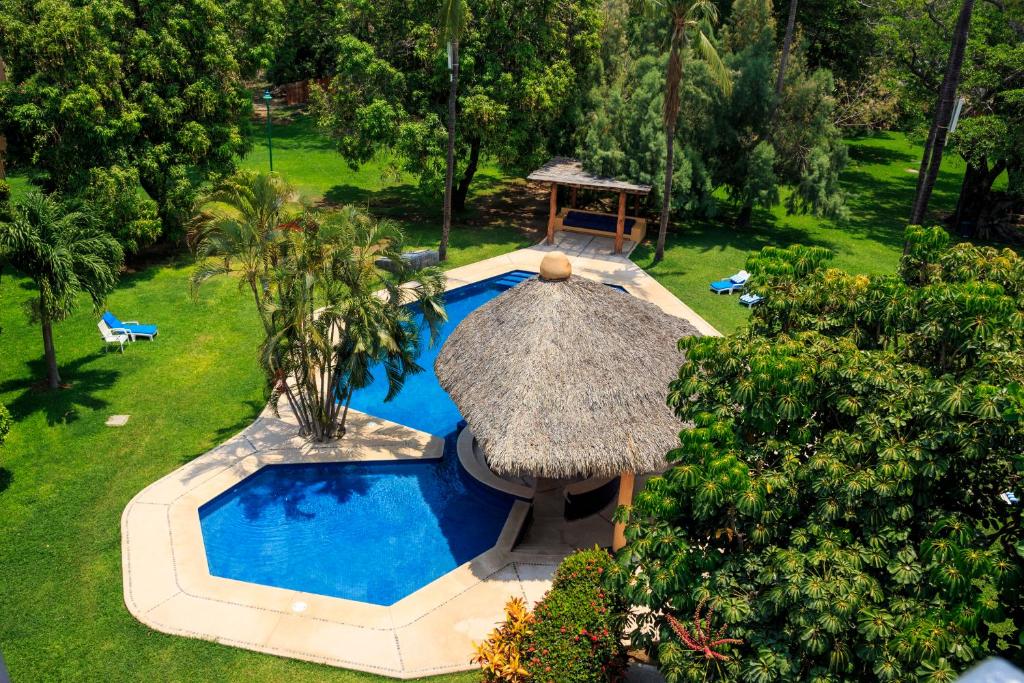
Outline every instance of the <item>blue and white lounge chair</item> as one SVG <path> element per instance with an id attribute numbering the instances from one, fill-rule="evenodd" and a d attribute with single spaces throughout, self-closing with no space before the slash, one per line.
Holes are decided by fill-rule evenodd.
<path id="1" fill-rule="evenodd" d="M 739 301 L 741 304 L 746 306 L 751 307 L 761 302 L 765 297 L 751 293 L 747 293 L 740 296 Z"/>
<path id="2" fill-rule="evenodd" d="M 735 291 L 741 291 L 744 287 L 750 275 L 747 271 L 743 270 L 728 278 L 710 283 L 710 289 L 717 294 L 731 294 Z"/>
<path id="3" fill-rule="evenodd" d="M 143 325 L 136 321 L 121 321 L 107 310 L 102 317 L 102 321 L 109 327 L 111 332 L 116 333 L 127 334 L 130 340 L 133 341 L 140 336 L 151 340 L 158 334 L 157 325 Z"/>

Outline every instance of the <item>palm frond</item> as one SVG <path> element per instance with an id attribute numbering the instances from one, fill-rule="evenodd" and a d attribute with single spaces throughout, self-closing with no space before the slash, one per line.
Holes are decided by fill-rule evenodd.
<path id="1" fill-rule="evenodd" d="M 698 40 L 698 47 L 699 53 L 703 60 L 708 64 L 710 73 L 715 83 L 728 98 L 732 93 L 732 77 L 728 68 L 722 60 L 717 50 L 703 30 L 699 31 Z"/>

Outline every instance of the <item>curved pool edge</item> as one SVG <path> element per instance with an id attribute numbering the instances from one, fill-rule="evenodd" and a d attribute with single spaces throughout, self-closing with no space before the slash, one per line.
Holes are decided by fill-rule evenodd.
<path id="1" fill-rule="evenodd" d="M 471 430 L 467 427 L 463 427 L 457 438 L 456 451 L 461 465 L 464 471 L 481 484 L 489 488 L 515 497 L 521 500 L 533 500 L 536 490 L 536 485 L 518 484 L 500 477 L 494 473 L 478 455 L 478 449 L 474 447 L 475 438 Z"/>
<path id="2" fill-rule="evenodd" d="M 267 408 L 253 424 L 223 444 L 166 475 L 134 495 L 121 516 L 123 590 L 126 608 L 137 620 L 159 632 L 211 641 L 257 651 L 398 678 L 412 678 L 471 669 L 465 650 L 499 619 L 504 602 L 512 595 L 542 594 L 558 559 L 512 554 L 512 548 L 528 516 L 529 504 L 515 500 L 494 546 L 389 606 L 384 606 L 216 577 L 209 573 L 197 509 L 266 465 L 442 458 L 445 440 L 361 413 L 352 413 L 348 436 L 329 447 L 315 447 L 294 436 L 295 426 L 286 413 L 276 418 Z M 462 622 L 465 638 L 452 637 Z"/>

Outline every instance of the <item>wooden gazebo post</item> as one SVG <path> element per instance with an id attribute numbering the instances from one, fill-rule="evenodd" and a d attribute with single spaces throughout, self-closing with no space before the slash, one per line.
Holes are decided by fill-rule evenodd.
<path id="1" fill-rule="evenodd" d="M 622 250 L 624 235 L 624 230 L 626 206 L 626 191 L 619 191 L 618 212 L 614 245 L 614 253 L 619 254 Z"/>
<path id="2" fill-rule="evenodd" d="M 558 185 L 552 181 L 551 186 L 549 205 L 549 217 L 547 229 L 547 244 L 554 244 L 555 221 L 557 214 L 557 199 Z"/>
<path id="3" fill-rule="evenodd" d="M 630 506 L 633 500 L 635 480 L 635 474 L 632 472 L 621 472 L 620 477 L 617 506 Z M 626 540 L 624 534 L 625 524 L 617 521 L 614 526 L 612 548 L 615 553 L 626 545 Z"/>

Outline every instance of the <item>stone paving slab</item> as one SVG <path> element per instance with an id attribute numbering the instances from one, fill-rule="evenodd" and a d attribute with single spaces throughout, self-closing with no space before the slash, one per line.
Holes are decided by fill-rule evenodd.
<path id="1" fill-rule="evenodd" d="M 503 617 L 503 608 L 509 597 L 523 597 L 530 605 L 544 596 L 560 558 L 568 552 L 566 529 L 554 535 L 549 546 L 541 540 L 512 548 L 527 518 L 529 504 L 516 502 L 495 547 L 389 607 L 213 577 L 208 572 L 198 515 L 199 506 L 267 464 L 441 457 L 443 440 L 357 411 L 350 412 L 348 433 L 339 443 L 320 448 L 298 437 L 296 423 L 286 410 L 276 416 L 268 407 L 248 428 L 147 487 L 133 498 L 122 515 L 122 558 L 125 605 L 138 620 L 160 631 L 288 657 L 401 678 L 411 678 L 472 668 L 473 643 L 482 639 Z M 719 333 L 623 255 L 611 254 L 612 239 L 558 232 L 555 246 L 542 244 L 448 271 L 449 289 L 518 269 L 536 271 L 543 256 L 556 248 L 569 252 L 575 274 L 624 287 L 631 293 L 693 323 L 704 335 Z M 610 524 L 603 516 L 575 525 L 586 532 L 572 539 L 601 535 Z M 636 245 L 627 240 L 625 254 Z"/>

